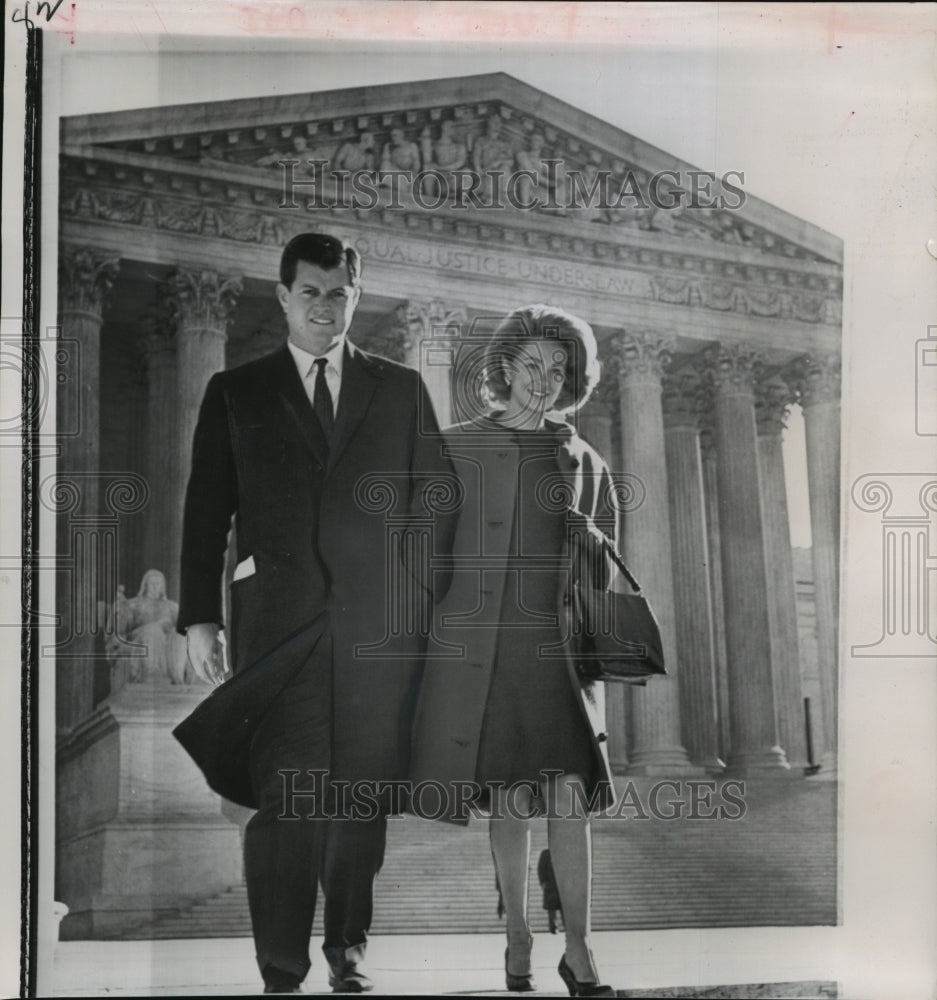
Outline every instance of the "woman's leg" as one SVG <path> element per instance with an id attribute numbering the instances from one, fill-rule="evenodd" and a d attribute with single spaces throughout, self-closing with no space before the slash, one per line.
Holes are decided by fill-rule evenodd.
<path id="1" fill-rule="evenodd" d="M 506 927 L 511 959 L 507 971 L 518 976 L 528 975 L 530 971 L 529 961 L 531 938 L 527 915 L 528 881 L 530 850 L 529 816 L 531 795 L 529 788 L 523 786 L 512 789 L 492 789 L 492 817 L 489 821 L 490 843 L 505 911 Z"/>
<path id="2" fill-rule="evenodd" d="M 584 783 L 581 776 L 565 774 L 550 782 L 547 790 L 548 844 L 561 903 L 566 942 L 566 960 L 577 980 L 587 983 L 598 983 L 598 976 L 590 950 L 591 914 L 591 828 L 585 805 Z M 580 794 L 574 794 L 573 789 L 578 786 Z"/>

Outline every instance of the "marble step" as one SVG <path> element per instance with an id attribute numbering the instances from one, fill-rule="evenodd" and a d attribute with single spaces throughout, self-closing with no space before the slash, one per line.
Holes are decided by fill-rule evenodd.
<path id="1" fill-rule="evenodd" d="M 593 925 L 596 930 L 655 928 L 833 924 L 836 920 L 836 884 L 835 787 L 813 788 L 801 783 L 754 790 L 745 817 L 736 821 L 628 821 L 598 820 L 593 823 Z M 385 864 L 375 888 L 374 934 L 499 932 L 504 926 L 496 914 L 497 898 L 486 823 L 476 821 L 464 829 L 407 817 L 390 821 Z M 122 933 L 125 939 L 250 936 L 250 924 L 245 886 L 240 885 Z M 547 840 L 545 821 L 532 823 L 530 911 L 533 929 L 541 933 L 548 927 L 536 875 L 536 861 Z M 320 930 L 322 906 L 320 902 L 314 934 Z"/>

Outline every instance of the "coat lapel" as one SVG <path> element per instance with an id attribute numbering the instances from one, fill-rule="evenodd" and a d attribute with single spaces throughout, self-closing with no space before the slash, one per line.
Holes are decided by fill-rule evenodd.
<path id="1" fill-rule="evenodd" d="M 285 344 L 274 356 L 275 370 L 275 383 L 278 387 L 280 401 L 290 420 L 299 431 L 301 436 L 319 462 L 323 465 L 327 463 L 329 448 L 325 435 L 308 399 L 295 363 L 288 348 Z"/>
<path id="2" fill-rule="evenodd" d="M 365 415 L 378 382 L 382 375 L 383 366 L 380 360 L 364 354 L 351 344 L 346 342 L 346 346 L 338 410 L 329 450 L 328 466 L 330 470 L 334 467 Z"/>

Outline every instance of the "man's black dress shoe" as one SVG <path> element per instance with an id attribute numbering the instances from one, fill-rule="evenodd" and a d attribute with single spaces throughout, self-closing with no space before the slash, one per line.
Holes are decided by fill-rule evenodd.
<path id="1" fill-rule="evenodd" d="M 361 993 L 373 990 L 374 984 L 362 968 L 364 954 L 362 946 L 348 948 L 340 947 L 324 947 L 323 950 L 329 966 L 329 984 L 335 993 Z"/>
<path id="2" fill-rule="evenodd" d="M 267 965 L 263 973 L 264 983 L 264 994 L 303 994 L 300 981 L 296 975 Z"/>

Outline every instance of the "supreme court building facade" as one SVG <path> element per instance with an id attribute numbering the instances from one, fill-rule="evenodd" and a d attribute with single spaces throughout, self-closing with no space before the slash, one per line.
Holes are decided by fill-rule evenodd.
<path id="1" fill-rule="evenodd" d="M 132 601 L 146 570 L 161 570 L 167 587 L 154 601 L 177 597 L 182 504 L 198 407 L 209 376 L 275 349 L 287 335 L 274 292 L 281 248 L 294 234 L 314 228 L 344 237 L 362 253 L 364 290 L 349 337 L 362 347 L 422 367 L 441 425 L 458 417 L 459 345 L 476 323 L 531 302 L 551 302 L 587 319 L 598 337 L 603 381 L 576 421 L 621 479 L 623 553 L 660 617 L 669 672 L 642 689 L 609 690 L 609 747 L 618 773 L 651 776 L 710 774 L 801 779 L 810 762 L 833 777 L 836 761 L 842 244 L 838 239 L 747 194 L 740 174 L 714 181 L 659 149 L 504 74 L 66 118 L 61 135 L 58 404 L 63 441 L 58 479 L 45 496 L 58 518 L 57 835 L 57 896 L 72 908 L 72 934 L 105 933 L 118 922 L 237 881 L 239 832 L 168 734 L 206 691 L 172 665 L 179 648 L 172 643 L 142 671 L 122 669 L 114 650 L 117 601 Z M 787 414 L 795 404 L 803 409 L 809 489 L 816 662 L 811 666 L 809 723 L 781 444 Z M 185 843 L 184 871 L 167 863 Z"/>

